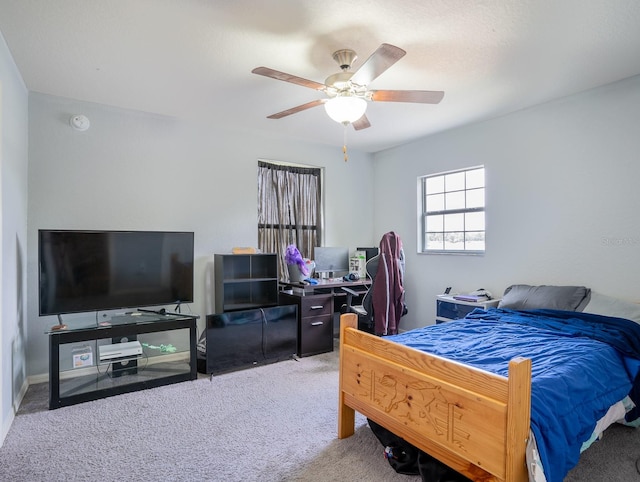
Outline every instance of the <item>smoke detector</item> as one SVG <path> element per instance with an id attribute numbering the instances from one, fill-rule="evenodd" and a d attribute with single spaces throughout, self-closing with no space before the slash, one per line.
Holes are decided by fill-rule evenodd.
<path id="1" fill-rule="evenodd" d="M 78 114 L 70 117 L 69 122 L 72 127 L 76 130 L 81 131 L 86 131 L 90 126 L 90 120 L 84 115 Z"/>

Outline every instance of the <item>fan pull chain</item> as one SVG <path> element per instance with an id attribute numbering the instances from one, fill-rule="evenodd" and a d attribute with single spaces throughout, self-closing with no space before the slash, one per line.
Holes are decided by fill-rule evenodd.
<path id="1" fill-rule="evenodd" d="M 348 162 L 347 145 L 347 129 L 348 123 L 344 123 L 344 132 L 343 145 L 343 149 L 342 147 L 344 158 L 344 162 Z"/>

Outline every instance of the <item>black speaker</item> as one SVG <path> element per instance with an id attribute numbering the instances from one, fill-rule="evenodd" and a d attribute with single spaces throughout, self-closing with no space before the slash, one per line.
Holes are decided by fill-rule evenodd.
<path id="1" fill-rule="evenodd" d="M 112 377 L 115 378 L 125 375 L 133 375 L 137 374 L 138 364 L 137 359 L 133 359 L 120 362 L 116 362 L 112 363 Z M 116 337 L 112 338 L 112 344 L 121 343 L 132 341 L 137 341 L 137 335 L 131 335 L 129 336 L 124 336 Z"/>

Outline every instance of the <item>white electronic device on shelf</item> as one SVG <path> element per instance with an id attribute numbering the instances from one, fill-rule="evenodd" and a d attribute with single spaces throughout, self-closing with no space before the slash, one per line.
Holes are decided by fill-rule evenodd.
<path id="1" fill-rule="evenodd" d="M 99 345 L 99 360 L 101 364 L 111 363 L 129 359 L 140 358 L 142 355 L 142 347 L 139 341 L 132 341 L 128 342 L 118 343 L 103 345 Z"/>
<path id="2" fill-rule="evenodd" d="M 360 279 L 366 279 L 366 252 L 362 251 L 356 250 L 354 254 L 350 259 L 350 273 L 357 273 Z"/>

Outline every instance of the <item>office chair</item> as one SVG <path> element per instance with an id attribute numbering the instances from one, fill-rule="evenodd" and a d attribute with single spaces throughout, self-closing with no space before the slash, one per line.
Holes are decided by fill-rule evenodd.
<path id="1" fill-rule="evenodd" d="M 353 312 L 358 314 L 359 327 L 363 326 L 362 330 L 371 332 L 382 336 L 397 333 L 400 318 L 407 314 L 407 306 L 404 299 L 405 291 L 403 286 L 404 270 L 404 254 L 400 237 L 393 231 L 384 234 L 380 244 L 379 254 L 368 261 L 366 266 L 367 274 L 372 281 L 369 289 L 364 296 L 361 308 L 355 308 L 352 304 L 353 293 L 344 308 L 345 312 Z M 380 268 L 380 278 L 376 287 L 376 277 Z M 363 309 L 366 315 L 360 316 Z M 378 314 L 376 310 L 382 310 Z"/>
<path id="2" fill-rule="evenodd" d="M 373 315 L 373 309 L 371 297 L 373 287 L 378 266 L 379 256 L 375 256 L 366 262 L 366 269 L 367 277 L 371 280 L 371 284 L 364 294 L 355 291 L 350 288 L 346 287 L 341 288 L 347 295 L 346 303 L 341 306 L 341 313 L 355 313 L 358 317 L 358 329 L 373 334 L 375 330 Z M 353 299 L 363 295 L 362 305 L 353 305 Z"/>

